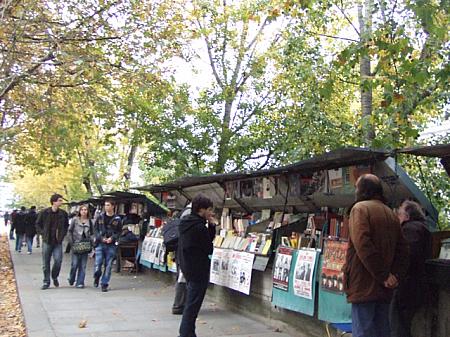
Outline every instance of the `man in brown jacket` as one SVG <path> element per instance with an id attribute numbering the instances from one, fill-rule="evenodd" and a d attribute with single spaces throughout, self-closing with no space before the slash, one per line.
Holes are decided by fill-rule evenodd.
<path id="1" fill-rule="evenodd" d="M 367 174 L 360 177 L 356 183 L 356 202 L 351 211 L 349 226 L 350 231 L 349 246 L 346 258 L 346 263 L 343 269 L 345 277 L 345 290 L 348 302 L 352 303 L 352 337 L 390 337 L 389 320 L 389 304 L 391 300 L 393 289 L 397 287 L 399 280 L 405 275 L 408 265 L 408 250 L 406 242 L 401 233 L 399 220 L 391 209 L 383 203 L 383 190 L 381 182 L 375 175 Z"/>

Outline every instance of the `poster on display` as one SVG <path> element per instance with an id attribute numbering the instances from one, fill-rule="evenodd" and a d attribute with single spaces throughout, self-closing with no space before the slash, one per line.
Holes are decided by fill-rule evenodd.
<path id="1" fill-rule="evenodd" d="M 325 240 L 324 245 L 324 249 L 322 269 L 321 278 L 321 287 L 326 290 L 335 292 L 339 293 L 343 293 L 343 274 L 342 270 L 344 263 L 345 265 L 346 254 L 348 247 L 348 242 L 344 241 L 339 241 Z"/>
<path id="2" fill-rule="evenodd" d="M 165 247 L 163 243 L 163 239 L 161 238 L 146 237 L 142 245 L 141 259 L 147 262 L 152 263 L 158 265 L 164 265 Z"/>
<path id="3" fill-rule="evenodd" d="M 308 299 L 312 299 L 312 292 L 313 284 L 312 286 L 315 265 L 317 252 L 315 251 L 303 250 L 299 250 L 297 256 L 294 274 L 294 294 L 297 296 L 303 297 Z"/>
<path id="4" fill-rule="evenodd" d="M 274 266 L 273 283 L 273 287 L 281 290 L 288 291 L 289 285 L 289 277 L 291 266 L 293 251 L 293 249 L 285 247 L 278 247 Z"/>
<path id="5" fill-rule="evenodd" d="M 227 287 L 243 293 L 249 295 L 250 291 L 251 277 L 254 255 L 250 253 L 229 250 L 225 249 L 215 248 L 211 259 L 210 282 L 219 285 Z"/>

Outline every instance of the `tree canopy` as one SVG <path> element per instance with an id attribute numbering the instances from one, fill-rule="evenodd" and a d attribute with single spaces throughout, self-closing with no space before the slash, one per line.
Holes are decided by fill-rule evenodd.
<path id="1" fill-rule="evenodd" d="M 438 121 L 448 117 L 449 87 L 449 6 L 445 0 L 354 1 L 342 0 L 259 0 L 255 1 L 207 0 L 76 0 L 61 1 L 49 0 L 2 1 L 0 8 L 0 94 L 1 125 L 0 151 L 16 171 L 40 174 L 55 169 L 73 168 L 84 194 L 95 194 L 114 187 L 127 189 L 137 181 L 135 173 L 138 166 L 147 181 L 160 181 L 189 174 L 219 173 L 264 168 L 293 162 L 327 150 L 350 145 L 391 149 L 425 142 L 418 137 L 430 120 Z"/>

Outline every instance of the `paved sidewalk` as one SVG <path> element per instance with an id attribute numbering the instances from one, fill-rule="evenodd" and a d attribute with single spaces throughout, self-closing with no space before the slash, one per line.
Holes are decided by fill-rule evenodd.
<path id="1" fill-rule="evenodd" d="M 70 266 L 70 254 L 64 254 L 59 288 L 52 287 L 45 291 L 39 290 L 42 283 L 41 250 L 33 247 L 33 254 L 27 256 L 25 246 L 20 254 L 14 251 L 14 241 L 10 241 L 10 249 L 13 260 L 19 292 L 29 337 L 64 337 L 68 336 L 81 337 L 89 336 L 128 337 L 177 337 L 181 316 L 171 315 L 171 307 L 174 295 L 174 287 L 158 279 L 158 272 L 137 275 L 129 274 L 122 275 L 113 272 L 109 292 L 104 293 L 92 286 L 93 259 L 89 259 L 86 278 L 86 289 L 77 289 L 68 285 L 67 278 Z M 221 336 L 248 337 L 291 337 L 287 334 L 276 332 L 271 328 L 259 322 L 222 308 L 218 304 L 205 300 L 197 322 L 197 333 L 199 337 L 217 337 Z M 88 321 L 85 328 L 79 328 L 79 323 L 84 320 Z"/>

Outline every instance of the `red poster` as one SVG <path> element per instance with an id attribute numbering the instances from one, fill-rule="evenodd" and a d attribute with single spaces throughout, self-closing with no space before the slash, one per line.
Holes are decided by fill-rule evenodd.
<path id="1" fill-rule="evenodd" d="M 343 292 L 343 275 L 342 268 L 345 263 L 346 255 L 348 247 L 348 242 L 344 241 L 339 241 L 325 240 L 324 252 L 322 268 L 321 279 L 321 284 L 322 288 L 328 290 L 341 293 Z"/>

